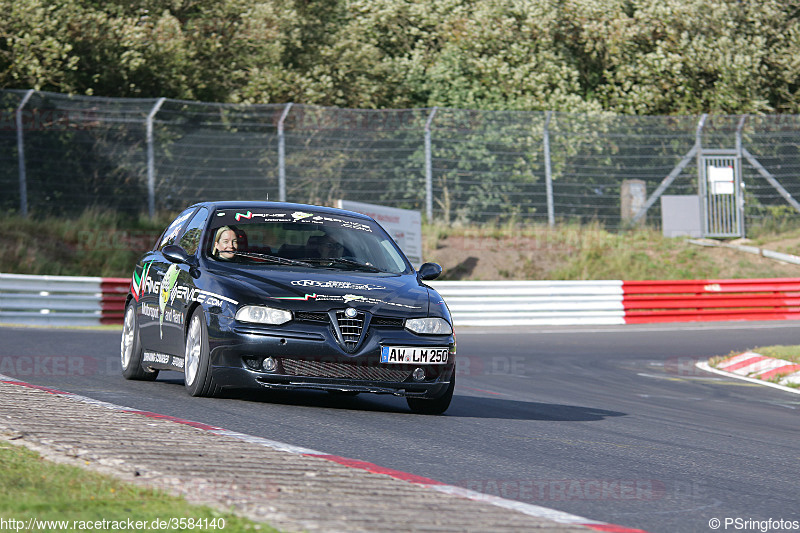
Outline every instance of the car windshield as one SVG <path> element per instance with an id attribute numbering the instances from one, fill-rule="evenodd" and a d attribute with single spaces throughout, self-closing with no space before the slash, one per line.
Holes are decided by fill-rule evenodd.
<path id="1" fill-rule="evenodd" d="M 269 267 L 283 267 L 287 266 L 399 274 L 411 272 L 407 261 L 389 235 L 371 220 L 326 213 L 318 213 L 290 210 L 270 209 L 260 212 L 249 210 L 222 209 L 212 216 L 204 253 L 213 260 Z"/>

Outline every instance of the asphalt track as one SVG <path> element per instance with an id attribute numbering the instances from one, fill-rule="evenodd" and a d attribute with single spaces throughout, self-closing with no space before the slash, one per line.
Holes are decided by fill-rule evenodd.
<path id="1" fill-rule="evenodd" d="M 431 417 L 410 414 L 403 399 L 379 396 L 339 397 L 321 393 L 241 394 L 222 399 L 188 398 L 179 374 L 163 373 L 155 383 L 125 381 L 119 372 L 117 331 L 0 327 L 0 373 L 33 383 L 135 408 L 193 420 L 416 474 L 466 488 L 555 509 L 596 520 L 657 532 L 711 531 L 709 520 L 736 520 L 726 530 L 757 531 L 764 520 L 800 521 L 796 464 L 800 454 L 798 420 L 799 395 L 706 373 L 695 368 L 694 361 L 768 344 L 800 344 L 799 322 L 780 321 L 753 323 L 676 324 L 659 326 L 458 330 L 459 376 L 453 404 L 445 416 Z"/>

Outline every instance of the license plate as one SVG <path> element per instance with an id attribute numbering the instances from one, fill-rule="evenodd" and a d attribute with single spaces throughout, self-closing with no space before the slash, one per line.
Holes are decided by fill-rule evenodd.
<path id="1" fill-rule="evenodd" d="M 386 346 L 382 346 L 380 362 L 384 363 L 411 364 L 421 365 L 428 364 L 445 364 L 448 362 L 449 348 L 445 347 L 426 348 L 420 347 Z"/>

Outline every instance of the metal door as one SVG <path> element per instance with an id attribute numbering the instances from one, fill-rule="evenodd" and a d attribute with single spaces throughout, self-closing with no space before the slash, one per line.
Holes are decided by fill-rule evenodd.
<path id="1" fill-rule="evenodd" d="M 740 159 L 735 150 L 708 151 L 704 150 L 698 158 L 699 174 L 699 188 L 702 200 L 703 218 L 703 237 L 744 237 L 743 213 L 744 207 L 744 200 L 741 182 Z"/>

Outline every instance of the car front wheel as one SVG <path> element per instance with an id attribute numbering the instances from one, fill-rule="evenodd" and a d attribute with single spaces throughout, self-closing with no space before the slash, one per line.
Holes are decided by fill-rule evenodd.
<path id="1" fill-rule="evenodd" d="M 441 397 L 433 399 L 425 399 L 408 397 L 407 402 L 409 407 L 413 412 L 418 414 L 435 415 L 443 414 L 448 408 L 451 402 L 455 388 L 456 374 L 455 368 L 453 368 L 453 372 L 450 380 L 450 384 L 445 392 Z"/>
<path id="2" fill-rule="evenodd" d="M 130 380 L 144 380 L 151 381 L 156 379 L 158 375 L 158 370 L 146 370 L 142 365 L 143 351 L 139 335 L 138 325 L 136 318 L 135 303 L 132 302 L 127 305 L 123 321 L 123 327 L 120 350 L 122 371 L 123 377 Z"/>
<path id="3" fill-rule="evenodd" d="M 191 396 L 212 397 L 218 395 L 221 390 L 214 380 L 211 368 L 207 327 L 205 322 L 202 308 L 198 307 L 191 316 L 186 338 L 184 366 L 185 380 L 185 387 Z"/>

